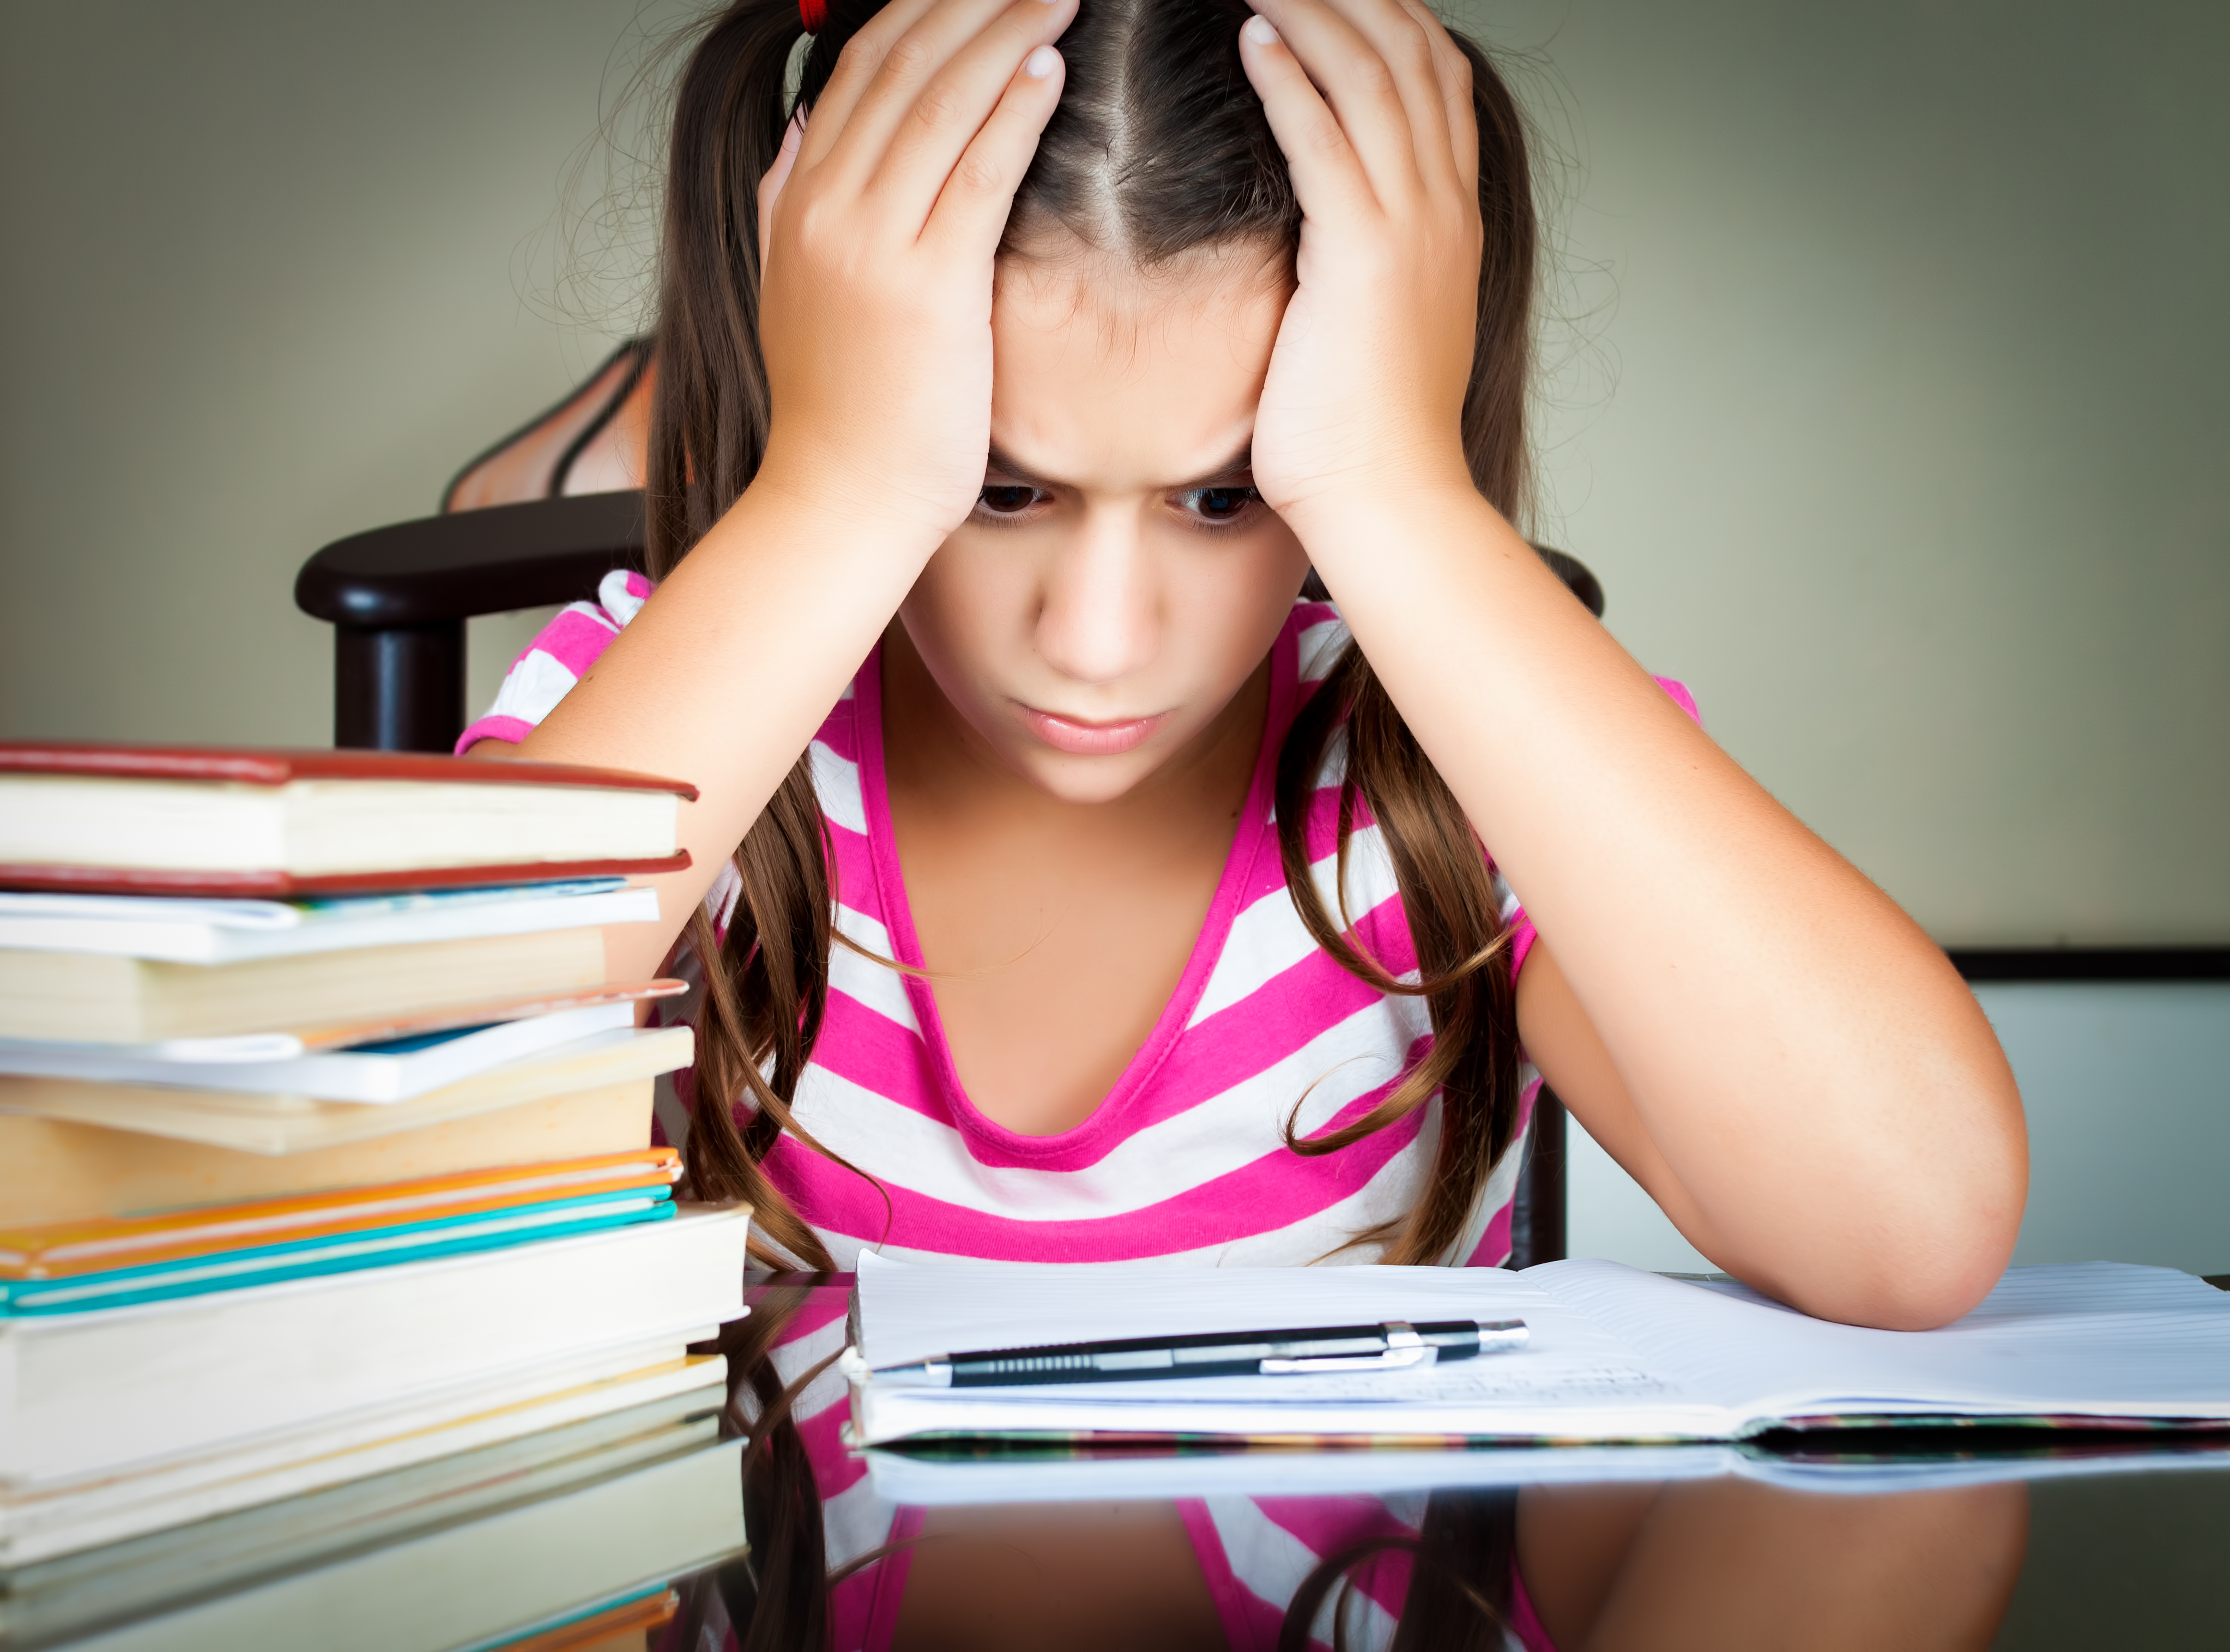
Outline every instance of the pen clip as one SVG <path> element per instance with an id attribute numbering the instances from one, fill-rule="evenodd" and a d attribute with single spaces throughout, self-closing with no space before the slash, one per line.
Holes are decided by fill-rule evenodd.
<path id="1" fill-rule="evenodd" d="M 1373 1372 L 1415 1368 L 1436 1362 L 1438 1348 L 1427 1344 L 1409 1323 L 1396 1321 L 1388 1323 L 1385 1351 L 1374 1355 L 1344 1355 L 1307 1358 L 1264 1358 L 1258 1367 L 1262 1375 L 1299 1375 L 1349 1372 Z"/>

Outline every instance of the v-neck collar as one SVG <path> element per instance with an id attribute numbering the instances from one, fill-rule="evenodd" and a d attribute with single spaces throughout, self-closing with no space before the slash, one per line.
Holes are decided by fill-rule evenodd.
<path id="1" fill-rule="evenodd" d="M 1006 1155 L 1045 1158 L 1083 1154 L 1122 1138 L 1135 1102 L 1183 1035 L 1220 958 L 1270 832 L 1277 751 L 1293 714 L 1298 666 L 1295 623 L 1289 620 L 1273 645 L 1267 712 L 1246 800 L 1211 904 L 1179 981 L 1152 1029 L 1103 1100 L 1080 1124 L 1054 1135 L 1029 1135 L 1012 1130 L 985 1115 L 966 1095 L 959 1079 L 929 979 L 914 927 L 889 810 L 883 743 L 881 645 L 878 643 L 855 679 L 854 704 L 861 793 L 879 904 L 894 959 L 907 968 L 901 980 L 924 1041 L 940 1096 L 957 1128 Z"/>

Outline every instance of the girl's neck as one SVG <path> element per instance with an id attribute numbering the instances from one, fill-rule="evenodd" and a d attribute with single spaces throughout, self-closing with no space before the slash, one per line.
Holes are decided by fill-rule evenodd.
<path id="1" fill-rule="evenodd" d="M 1199 736 L 1127 793 L 1107 802 L 1081 803 L 1056 797 L 1007 768 L 945 697 L 905 633 L 894 624 L 880 656 L 885 792 L 912 927 L 936 1007 L 931 1038 L 941 1030 L 964 1102 L 995 1124 L 1025 1136 L 1056 1136 L 1081 1126 L 1117 1087 L 1176 993 L 1215 902 L 1260 752 L 1271 696 L 1267 661 Z"/>

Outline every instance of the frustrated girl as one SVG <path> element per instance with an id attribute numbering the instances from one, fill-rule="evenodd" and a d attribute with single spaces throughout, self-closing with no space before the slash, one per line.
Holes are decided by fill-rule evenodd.
<path id="1" fill-rule="evenodd" d="M 1500 1263 L 1522 1135 L 1539 1075 L 1715 1264 L 1808 1312 L 1889 1327 L 1940 1324 L 1980 1300 L 2009 1257 L 2025 1199 L 2025 1136 L 2014 1081 L 1975 1000 L 1917 925 L 1749 778 L 1567 591 L 1522 537 L 1537 232 L 1520 112 L 1486 56 L 1415 1 L 1110 0 L 743 0 L 711 22 L 680 84 L 668 188 L 648 488 L 652 583 L 620 575 L 538 640 L 463 747 L 686 777 L 691 871 L 661 879 L 662 932 L 614 931 L 616 974 L 650 975 L 679 939 L 706 976 L 687 1158 L 696 1195 L 751 1199 L 767 1257 L 843 1267 L 861 1250 L 1023 1259 Z"/>

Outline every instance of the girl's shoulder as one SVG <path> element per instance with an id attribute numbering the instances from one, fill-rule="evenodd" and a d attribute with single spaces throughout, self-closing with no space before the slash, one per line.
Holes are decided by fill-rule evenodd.
<path id="1" fill-rule="evenodd" d="M 596 599 L 567 604 L 534 638 L 512 664 L 492 704 L 463 731 L 454 749 L 461 755 L 484 739 L 518 743 L 547 717 L 643 607 L 655 588 L 642 574 L 623 569 L 610 572 L 599 582 Z M 815 737 L 816 745 L 833 743 L 851 757 L 853 707 L 849 690 Z"/>

